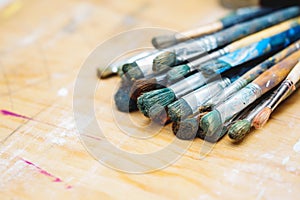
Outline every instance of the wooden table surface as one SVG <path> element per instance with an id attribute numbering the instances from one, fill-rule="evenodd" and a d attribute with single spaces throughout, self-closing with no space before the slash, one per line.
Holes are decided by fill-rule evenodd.
<path id="1" fill-rule="evenodd" d="M 234 144 L 226 137 L 214 146 L 212 150 L 204 159 L 200 159 L 200 150 L 204 145 L 202 140 L 196 139 L 182 156 L 178 160 L 159 170 L 153 172 L 137 174 L 124 173 L 104 166 L 88 152 L 75 126 L 73 98 L 92 99 L 95 103 L 95 112 L 103 130 L 113 144 L 126 151 L 136 153 L 146 153 L 156 151 L 168 145 L 174 138 L 169 126 L 164 127 L 155 137 L 145 140 L 129 139 L 115 123 L 114 115 L 125 117 L 129 115 L 117 112 L 112 102 L 113 94 L 120 79 L 116 77 L 102 81 L 94 96 L 73 96 L 75 84 L 82 65 L 97 45 L 118 33 L 136 28 L 151 27 L 159 27 L 174 30 L 183 30 L 213 21 L 227 13 L 215 0 L 164 1 L 136 0 L 125 1 L 41 0 L 0 0 L 0 7 L 0 142 L 0 199 L 141 199 L 297 199 L 300 194 L 300 105 L 296 102 L 300 95 L 298 91 L 282 105 L 272 116 L 270 121 L 263 130 L 253 131 L 241 144 Z M 139 124 L 131 129 L 143 132 L 143 126 L 138 126 L 149 122 L 137 112 L 129 116 Z M 101 138 L 89 137 L 96 144 L 101 142 Z M 93 81 L 98 81 L 95 73 L 88 78 Z"/>

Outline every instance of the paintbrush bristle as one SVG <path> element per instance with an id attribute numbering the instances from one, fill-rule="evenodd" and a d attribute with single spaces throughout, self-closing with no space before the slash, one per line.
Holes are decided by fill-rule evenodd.
<path id="1" fill-rule="evenodd" d="M 193 112 L 191 108 L 187 102 L 183 99 L 182 98 L 172 103 L 167 106 L 168 108 L 168 114 L 171 120 L 171 121 L 175 122 L 176 121 L 182 121 L 180 120 L 184 119 L 190 115 L 194 113 Z"/>
<path id="2" fill-rule="evenodd" d="M 199 123 L 197 119 L 195 118 L 188 118 L 184 120 L 179 122 L 175 122 L 172 124 L 172 128 L 173 132 L 176 136 L 178 138 L 184 140 L 190 140 L 194 139 L 197 135 L 198 130 L 199 126 Z"/>
<path id="3" fill-rule="evenodd" d="M 168 84 L 171 84 L 181 79 L 190 72 L 190 67 L 188 65 L 182 64 L 184 65 L 181 65 L 174 67 L 169 71 L 168 70 L 167 76 Z"/>
<path id="4" fill-rule="evenodd" d="M 157 123 L 162 124 L 160 125 L 165 125 L 169 120 L 169 118 L 167 112 L 167 108 L 158 104 L 155 104 L 155 105 L 151 107 L 149 111 L 149 115 L 150 119 Z"/>
<path id="5" fill-rule="evenodd" d="M 266 107 L 260 111 L 255 117 L 253 120 L 253 126 L 257 129 L 261 128 L 266 124 L 269 119 L 270 115 L 271 115 L 272 111 L 270 108 Z"/>
<path id="6" fill-rule="evenodd" d="M 251 123 L 247 120 L 243 119 L 245 120 L 240 120 L 236 122 L 229 128 L 228 133 L 229 138 L 237 142 L 242 140 L 246 135 L 246 134 L 250 132 L 251 127 Z"/>
<path id="7" fill-rule="evenodd" d="M 176 54 L 173 52 L 163 52 L 163 53 L 157 56 L 153 61 L 153 68 L 152 66 L 153 71 L 161 72 L 165 71 L 171 67 L 172 66 L 176 65 Z"/>
<path id="8" fill-rule="evenodd" d="M 211 136 L 215 134 L 218 134 L 222 129 L 222 121 L 220 113 L 216 110 L 214 110 L 208 113 L 204 116 L 202 118 L 200 121 L 200 126 L 203 130 L 204 132 L 207 136 Z"/>
<path id="9" fill-rule="evenodd" d="M 145 93 L 138 98 L 137 105 L 139 109 L 145 116 L 149 117 L 149 112 L 150 108 L 156 104 L 158 104 L 162 106 L 166 106 L 174 101 L 176 98 L 174 93 L 171 89 L 167 88 L 163 88 L 163 89 L 156 90 Z"/>
<path id="10" fill-rule="evenodd" d="M 176 44 L 177 42 L 177 40 L 174 34 L 169 34 L 171 35 L 165 35 L 157 36 L 152 38 L 152 43 L 155 48 L 159 49 L 169 47 Z"/>
<path id="11" fill-rule="evenodd" d="M 136 102 L 131 99 L 129 93 L 130 95 L 130 86 L 126 85 L 127 86 L 122 85 L 118 90 L 114 96 L 115 104 L 118 110 L 122 112 L 132 112 L 138 110 L 137 107 Z"/>
<path id="12" fill-rule="evenodd" d="M 165 86 L 161 84 L 159 84 L 155 78 L 151 78 L 153 79 L 140 79 L 135 81 L 132 86 L 130 94 L 131 98 L 132 99 L 136 101 L 138 97 L 142 95 L 144 93 L 154 90 L 164 88 Z"/>
<path id="13" fill-rule="evenodd" d="M 132 81 L 143 78 L 144 76 L 144 74 L 143 73 L 135 62 L 131 63 L 128 63 L 123 65 L 122 70 L 124 74 L 128 80 Z"/>

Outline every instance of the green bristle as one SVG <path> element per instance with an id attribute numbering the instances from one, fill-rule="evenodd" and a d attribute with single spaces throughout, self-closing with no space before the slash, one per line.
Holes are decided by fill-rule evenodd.
<path id="1" fill-rule="evenodd" d="M 191 108 L 188 104 L 184 99 L 178 99 L 178 100 L 172 103 L 167 106 L 168 108 L 168 114 L 171 120 L 171 121 L 176 122 L 174 121 L 179 121 L 186 118 L 187 117 L 192 114 L 193 114 L 193 112 Z"/>
<path id="2" fill-rule="evenodd" d="M 181 65 L 174 67 L 169 71 L 168 70 L 167 76 L 168 84 L 170 84 L 176 82 L 176 81 L 181 79 L 185 77 L 184 76 L 190 72 L 190 68 L 189 66 L 184 64 L 185 65 Z"/>
<path id="3" fill-rule="evenodd" d="M 173 52 L 164 52 L 156 57 L 153 61 L 153 71 L 161 72 L 166 70 L 170 68 L 172 66 L 176 65 L 176 54 Z"/>
<path id="4" fill-rule="evenodd" d="M 122 70 L 127 79 L 132 81 L 143 78 L 144 76 L 144 74 L 143 73 L 135 62 L 132 63 L 124 64 L 122 68 Z"/>
<path id="5" fill-rule="evenodd" d="M 222 127 L 222 122 L 220 114 L 217 110 L 213 110 L 204 116 L 202 118 L 200 121 L 200 126 L 203 130 L 204 132 L 207 136 L 211 136 L 220 132 Z"/>
<path id="6" fill-rule="evenodd" d="M 152 106 L 156 104 L 158 104 L 162 106 L 166 106 L 171 103 L 176 99 L 176 97 L 174 93 L 171 89 L 167 88 L 163 88 L 163 89 L 156 90 L 149 92 L 145 93 L 139 97 L 137 102 L 139 110 L 146 116 L 149 117 L 149 111 Z"/>
<path id="7" fill-rule="evenodd" d="M 230 128 L 228 132 L 228 136 L 231 137 L 229 138 L 235 141 L 241 141 L 246 135 L 246 134 L 250 132 L 251 128 L 251 123 L 247 120 L 243 119 L 245 120 L 240 120 L 233 124 Z"/>
<path id="8" fill-rule="evenodd" d="M 190 140 L 194 139 L 197 135 L 198 130 L 199 128 L 199 124 L 197 119 L 195 118 L 188 118 L 180 122 L 175 122 L 172 124 L 172 128 L 173 132 L 176 136 L 178 138 L 184 140 Z"/>

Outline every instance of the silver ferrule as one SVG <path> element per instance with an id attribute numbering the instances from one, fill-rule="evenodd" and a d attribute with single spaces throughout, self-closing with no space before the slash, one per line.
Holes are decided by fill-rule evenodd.
<path id="1" fill-rule="evenodd" d="M 194 90 L 199 88 L 205 84 L 211 78 L 206 77 L 200 72 L 197 73 L 170 86 L 169 87 L 174 93 L 177 99 L 193 91 Z"/>
<path id="2" fill-rule="evenodd" d="M 244 88 L 239 91 L 223 103 L 217 106 L 216 108 L 219 112 L 221 114 L 221 118 L 223 122 L 227 121 L 231 118 L 236 114 L 241 111 L 252 103 L 261 96 L 262 92 L 261 88 L 256 84 L 252 83 L 250 84 L 249 84 Z"/>
<path id="3" fill-rule="evenodd" d="M 267 106 L 268 107 L 273 111 L 283 100 L 289 92 L 293 87 L 294 85 L 292 81 L 287 79 L 287 80 L 284 81 L 276 92 L 275 96 L 272 98 Z"/>
<path id="4" fill-rule="evenodd" d="M 217 94 L 221 92 L 224 88 L 230 84 L 230 79 L 226 78 L 222 80 L 218 80 L 208 84 L 193 92 L 182 97 L 187 103 L 189 105 L 193 112 L 193 114 L 197 112 L 199 107 L 205 104 L 208 100 L 212 98 Z"/>
<path id="5" fill-rule="evenodd" d="M 204 63 L 220 57 L 228 53 L 228 51 L 224 48 L 222 49 L 221 49 L 217 51 L 215 51 L 205 56 L 199 58 L 189 63 L 189 65 L 191 68 L 192 69 L 197 69 L 200 65 Z"/>
<path id="6" fill-rule="evenodd" d="M 247 80 L 246 80 L 242 78 L 241 78 L 237 80 L 224 89 L 222 93 L 221 92 L 219 96 L 218 94 L 218 98 L 215 99 L 213 103 L 215 104 L 213 105 L 216 105 L 223 102 L 224 101 L 228 98 L 233 94 L 238 91 L 242 88 L 246 86 L 248 84 Z"/>
<path id="7" fill-rule="evenodd" d="M 183 56 L 187 56 L 192 54 L 196 54 L 199 56 L 204 54 L 213 49 L 217 48 L 217 41 L 215 37 L 213 36 L 206 36 L 199 39 L 193 40 L 192 40 L 193 42 L 188 43 L 181 48 L 175 49 L 175 51 L 176 55 L 180 57 Z"/>

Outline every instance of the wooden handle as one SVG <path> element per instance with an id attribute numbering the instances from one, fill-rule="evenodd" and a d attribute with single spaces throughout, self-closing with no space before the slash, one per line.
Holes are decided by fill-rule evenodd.
<path id="1" fill-rule="evenodd" d="M 300 52 L 298 49 L 298 51 L 292 54 L 282 61 L 263 73 L 256 79 L 252 82 L 260 86 L 261 90 L 262 90 L 262 94 L 266 93 L 268 91 L 278 84 L 283 80 L 284 80 L 289 73 L 296 64 L 298 61 L 300 57 Z"/>
<path id="2" fill-rule="evenodd" d="M 230 52 L 232 52 L 238 49 L 249 45 L 263 39 L 270 37 L 286 30 L 290 29 L 290 28 L 300 24 L 300 17 L 297 17 L 279 24 L 263 30 L 253 34 L 247 37 L 241 39 L 225 47 L 228 48 Z"/>

